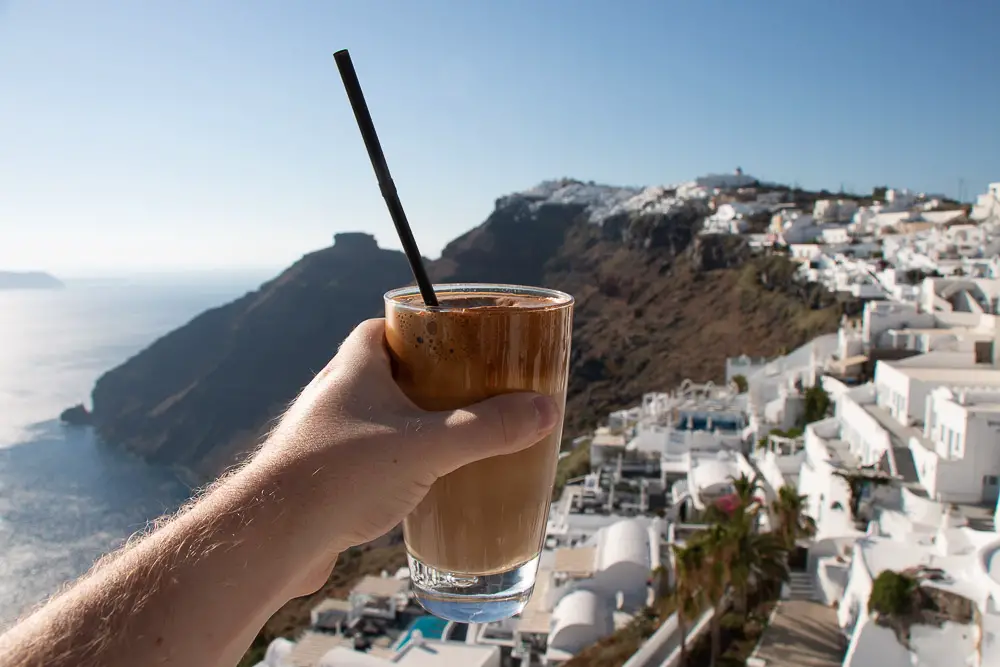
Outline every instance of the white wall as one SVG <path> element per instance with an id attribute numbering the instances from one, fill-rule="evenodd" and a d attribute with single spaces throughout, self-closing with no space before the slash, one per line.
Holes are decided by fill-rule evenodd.
<path id="1" fill-rule="evenodd" d="M 925 428 L 926 435 L 935 445 L 936 454 L 942 459 L 938 464 L 937 490 L 943 500 L 978 502 L 983 496 L 985 476 L 1000 476 L 1000 414 L 990 410 L 977 410 L 975 405 L 963 405 L 957 402 L 949 390 L 940 389 L 933 392 L 928 403 L 928 417 L 930 421 Z"/>
<path id="2" fill-rule="evenodd" d="M 780 468 L 778 461 L 778 456 L 772 452 L 768 452 L 761 456 L 756 457 L 757 466 L 764 480 L 771 488 L 776 490 L 790 483 Z M 800 469 L 807 456 L 804 449 L 793 455 L 782 455 L 781 460 L 792 460 L 798 462 L 797 468 Z"/>
<path id="3" fill-rule="evenodd" d="M 977 413 L 973 412 L 969 417 L 966 427 L 965 442 L 966 451 L 972 450 L 974 459 L 971 469 L 975 471 L 981 484 L 985 483 L 982 477 L 988 475 L 1000 477 L 1000 431 L 1000 414 L 988 412 L 984 413 Z"/>
<path id="4" fill-rule="evenodd" d="M 849 242 L 849 235 L 847 229 L 843 227 L 833 227 L 829 228 L 824 228 L 821 233 L 823 242 L 827 244 L 840 244 Z"/>
<path id="5" fill-rule="evenodd" d="M 786 232 L 786 242 L 790 242 L 790 250 L 792 258 L 803 260 L 810 260 L 817 257 L 822 254 L 822 250 L 819 245 L 810 243 L 802 243 L 790 240 L 788 236 L 789 232 Z M 809 237 L 815 237 L 810 232 Z M 804 237 L 802 240 L 806 240 Z"/>
<path id="6" fill-rule="evenodd" d="M 973 458 L 954 460 L 945 458 L 911 438 L 910 447 L 919 481 L 930 497 L 941 502 L 970 503 L 978 503 L 982 496 L 983 475 L 997 473 L 986 471 L 979 471 Z"/>
<path id="7" fill-rule="evenodd" d="M 890 329 L 935 327 L 934 315 L 930 313 L 919 313 L 915 305 L 911 304 L 883 301 L 873 301 L 866 304 L 862 318 L 862 333 L 865 340 L 872 345 L 877 345 L 882 334 Z"/>
<path id="8" fill-rule="evenodd" d="M 813 215 L 816 219 L 820 219 L 826 221 L 833 221 L 846 222 L 850 221 L 858 209 L 857 203 L 852 200 L 838 199 L 836 200 L 830 199 L 828 200 L 817 200 L 814 205 Z"/>
<path id="9" fill-rule="evenodd" d="M 876 372 L 878 403 L 904 424 L 924 422 L 925 443 L 913 438 L 908 444 L 914 460 L 919 480 L 930 496 L 944 502 L 978 502 L 982 497 L 985 476 L 1000 476 L 1000 414 L 990 410 L 977 413 L 974 405 L 961 405 L 952 398 L 951 392 L 934 384 L 911 379 L 897 368 L 879 362 Z M 874 462 L 871 458 L 882 446 L 871 419 L 861 408 L 857 410 L 849 400 L 843 402 L 842 414 L 848 441 L 861 444 L 860 455 L 868 463 Z M 888 441 L 887 434 L 875 423 L 877 428 Z"/>
<path id="10" fill-rule="evenodd" d="M 804 413 L 804 398 L 796 395 L 785 395 L 768 402 L 764 407 L 764 418 L 771 427 L 783 430 L 788 430 L 796 425 Z"/>
<path id="11" fill-rule="evenodd" d="M 645 602 L 647 594 L 647 583 L 650 577 L 650 567 L 641 565 L 631 562 L 618 562 L 594 574 L 593 586 L 601 592 L 608 600 L 613 601 L 619 592 L 623 593 L 625 610 L 632 611 L 641 607 Z"/>
<path id="12" fill-rule="evenodd" d="M 837 611 L 839 625 L 847 633 L 854 632 L 856 640 L 858 630 L 868 617 L 868 600 L 870 596 L 873 582 L 863 557 L 862 551 L 855 546 L 852 557 L 848 585 Z"/>
<path id="13" fill-rule="evenodd" d="M 911 392 L 919 393 L 915 385 L 919 384 L 899 369 L 879 360 L 876 365 L 874 383 L 876 387 L 876 401 L 878 405 L 886 409 L 899 422 L 904 425 L 909 425 L 915 419 L 923 420 L 924 412 L 924 401 L 916 399 Z"/>
<path id="14" fill-rule="evenodd" d="M 637 427 L 635 437 L 628 442 L 626 449 L 630 451 L 647 452 L 657 452 L 662 453 L 665 451 L 670 429 L 661 425 L 640 423 Z"/>
<path id="15" fill-rule="evenodd" d="M 982 325 L 985 316 L 979 313 L 969 312 L 943 311 L 935 313 L 935 317 L 943 326 L 970 327 L 976 327 Z"/>
<path id="16" fill-rule="evenodd" d="M 904 488 L 900 495 L 902 512 L 914 522 L 930 525 L 940 525 L 946 507 L 938 502 L 918 495 L 909 490 Z"/>
<path id="17" fill-rule="evenodd" d="M 879 626 L 867 616 L 859 626 L 851 640 L 842 667 L 913 667 L 914 663 L 908 650 L 899 643 L 892 629 Z M 962 662 L 955 662 L 956 666 Z"/>
<path id="18" fill-rule="evenodd" d="M 835 437 L 839 427 L 835 418 L 831 418 L 807 425 L 804 438 L 806 464 L 801 467 L 798 480 L 798 493 L 806 497 L 806 513 L 816 521 L 817 527 L 816 539 L 840 536 L 853 531 L 849 518 L 845 521 L 844 516 L 849 517 L 850 507 L 850 491 L 847 482 L 842 478 L 834 474 L 834 469 L 830 461 L 830 455 L 823 441 L 827 437 Z M 832 510 L 833 503 L 839 503 L 843 510 Z"/>
<path id="19" fill-rule="evenodd" d="M 861 335 L 860 327 L 855 326 L 852 322 L 846 324 L 842 324 L 838 331 L 838 342 L 837 353 L 840 359 L 844 359 L 864 353 L 864 341 Z"/>
<path id="20" fill-rule="evenodd" d="M 850 444 L 852 452 L 860 459 L 863 465 L 871 465 L 877 463 L 881 457 L 892 445 L 888 435 L 876 419 L 859 404 L 851 394 L 847 392 L 837 404 L 837 417 L 841 425 L 841 438 Z"/>
<path id="21" fill-rule="evenodd" d="M 767 365 L 768 361 L 766 358 L 752 358 L 745 355 L 740 357 L 731 357 L 726 359 L 726 383 L 729 384 L 735 375 L 742 375 L 747 379 L 756 371 Z"/>
<path id="22" fill-rule="evenodd" d="M 839 380 L 830 376 L 823 375 L 820 379 L 820 384 L 830 397 L 834 404 L 851 388 Z"/>
<path id="23" fill-rule="evenodd" d="M 911 439 L 909 446 L 917 473 L 918 481 L 932 498 L 938 498 L 938 486 L 939 468 L 942 462 L 937 454 Z"/>
<path id="24" fill-rule="evenodd" d="M 857 298 L 866 299 L 872 299 L 885 296 L 886 292 L 881 286 L 873 283 L 864 283 L 862 284 L 854 284 L 850 286 L 849 292 Z"/>
<path id="25" fill-rule="evenodd" d="M 813 591 L 819 602 L 827 606 L 839 605 L 844 597 L 849 578 L 851 560 L 848 551 L 860 535 L 853 535 L 843 538 L 829 538 L 810 546 L 809 553 L 808 571 L 814 582 Z"/>
<path id="26" fill-rule="evenodd" d="M 945 665 L 958 664 L 965 665 L 976 664 L 978 650 L 976 648 L 978 632 L 973 624 L 965 625 L 946 621 L 941 627 L 919 624 L 912 626 L 910 630 L 910 646 L 913 654 L 918 657 L 919 664 L 934 665 Z M 878 666 L 883 667 L 881 661 Z M 983 665 L 990 664 L 983 661 Z"/>
<path id="27" fill-rule="evenodd" d="M 966 458 L 967 451 L 966 447 L 967 441 L 966 433 L 969 416 L 967 408 L 954 402 L 952 393 L 946 389 L 939 389 L 932 392 L 927 401 L 927 422 L 924 429 L 924 434 L 935 446 L 935 450 L 940 457 L 948 459 L 961 459 Z"/>

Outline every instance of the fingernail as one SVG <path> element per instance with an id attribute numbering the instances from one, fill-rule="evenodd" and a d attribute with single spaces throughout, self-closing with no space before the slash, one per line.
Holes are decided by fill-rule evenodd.
<path id="1" fill-rule="evenodd" d="M 555 427 L 559 418 L 559 412 L 555 402 L 551 397 L 543 395 L 533 398 L 533 403 L 536 411 L 537 429 L 540 433 L 549 431 Z"/>

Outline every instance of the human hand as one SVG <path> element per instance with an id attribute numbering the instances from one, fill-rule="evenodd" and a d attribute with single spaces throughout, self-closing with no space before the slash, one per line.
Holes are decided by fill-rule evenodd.
<path id="1" fill-rule="evenodd" d="M 481 458 L 517 452 L 539 441 L 557 425 L 559 408 L 551 398 L 530 394 L 505 394 L 458 411 L 435 413 L 420 410 L 405 397 L 392 378 L 384 337 L 384 320 L 371 320 L 360 325 L 347 339 L 336 356 L 298 396 L 260 451 L 243 468 L 228 476 L 171 519 L 95 567 L 89 574 L 0 638 L 0 665 L 91 665 L 180 664 L 202 667 L 236 663 L 264 622 L 292 597 L 310 593 L 325 585 L 339 552 L 384 534 L 412 511 L 439 477 Z"/>
<path id="2" fill-rule="evenodd" d="M 347 338 L 337 354 L 296 399 L 250 466 L 269 475 L 280 474 L 282 487 L 295 495 L 296 532 L 306 538 L 290 548 L 300 548 L 308 574 L 300 589 L 306 594 L 325 583 L 340 551 L 384 535 L 416 507 L 436 479 L 476 460 L 515 452 L 537 443 L 556 426 L 560 415 L 556 402 L 549 397 L 528 392 L 500 395 L 464 409 L 447 412 L 427 412 L 415 406 L 393 381 L 384 336 L 384 319 L 364 321 Z"/>

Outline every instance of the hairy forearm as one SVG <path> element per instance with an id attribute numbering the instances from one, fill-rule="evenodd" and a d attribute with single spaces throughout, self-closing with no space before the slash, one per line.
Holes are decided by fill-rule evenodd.
<path id="1" fill-rule="evenodd" d="M 292 535 L 302 535 L 301 519 L 310 501 L 302 496 L 304 486 L 284 475 L 249 467 L 227 479 L 156 532 L 100 563 L 90 574 L 0 638 L 0 667 L 122 666 L 172 664 L 194 667 L 235 664 L 269 616 L 291 597 L 302 592 L 303 581 L 319 563 L 301 562 L 302 545 L 291 543 Z"/>

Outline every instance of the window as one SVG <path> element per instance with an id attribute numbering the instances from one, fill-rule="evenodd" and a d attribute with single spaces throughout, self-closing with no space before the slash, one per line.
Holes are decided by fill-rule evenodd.
<path id="1" fill-rule="evenodd" d="M 998 477 L 993 475 L 987 475 L 983 477 L 983 482 L 984 486 L 998 486 Z"/>

